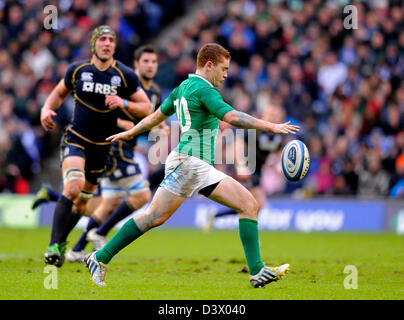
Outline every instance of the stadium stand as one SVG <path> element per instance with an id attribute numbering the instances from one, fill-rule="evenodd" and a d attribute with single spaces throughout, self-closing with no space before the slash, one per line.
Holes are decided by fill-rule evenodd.
<path id="1" fill-rule="evenodd" d="M 352 3 L 358 10 L 358 29 L 345 29 L 343 8 L 349 1 L 256 0 L 210 1 L 190 12 L 185 10 L 184 1 L 142 1 L 126 0 L 120 8 L 118 1 L 62 1 L 60 31 L 45 31 L 37 17 L 44 6 L 41 1 L 30 0 L 21 5 L 13 1 L 0 1 L 0 192 L 29 192 L 28 183 L 34 188 L 34 181 L 57 148 L 58 135 L 43 132 L 39 123 L 39 110 L 45 98 L 64 72 L 68 62 L 89 57 L 88 36 L 92 26 L 105 22 L 117 29 L 120 38 L 116 58 L 131 65 L 133 48 L 150 40 L 161 50 L 160 65 L 156 81 L 163 88 L 163 97 L 196 68 L 193 62 L 201 45 L 207 42 L 217 42 L 229 49 L 233 57 L 228 79 L 220 89 L 226 101 L 242 110 L 261 117 L 271 104 L 288 119 L 301 125 L 303 129 L 299 136 L 308 146 L 311 156 L 311 168 L 305 179 L 298 183 L 289 183 L 282 177 L 279 165 L 279 151 L 274 151 L 268 158 L 263 170 L 261 182 L 268 195 L 299 193 L 308 196 L 404 197 L 404 192 L 393 188 L 403 179 L 403 163 L 404 149 L 404 85 L 402 78 L 404 67 L 404 4 L 400 1 L 357 1 Z M 165 32 L 171 16 L 193 15 L 185 24 L 172 30 L 164 39 L 150 36 Z M 61 127 L 71 112 L 71 101 L 67 101 L 65 111 L 57 115 Z"/>

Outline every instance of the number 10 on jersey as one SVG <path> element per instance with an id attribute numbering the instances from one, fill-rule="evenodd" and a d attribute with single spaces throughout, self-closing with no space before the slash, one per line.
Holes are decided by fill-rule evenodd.
<path id="1" fill-rule="evenodd" d="M 183 97 L 180 98 L 182 99 L 176 99 L 174 102 L 178 119 L 182 133 L 186 132 L 191 126 L 191 120 L 190 113 L 189 113 L 187 100 Z"/>

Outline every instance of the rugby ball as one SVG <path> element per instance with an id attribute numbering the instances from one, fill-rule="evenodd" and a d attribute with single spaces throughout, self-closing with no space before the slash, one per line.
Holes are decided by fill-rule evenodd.
<path id="1" fill-rule="evenodd" d="M 286 178 L 290 181 L 299 181 L 305 176 L 308 171 L 310 163 L 310 156 L 308 150 L 306 146 L 302 141 L 295 139 L 286 144 L 287 145 L 283 148 L 281 160 L 282 162 L 282 170 Z"/>

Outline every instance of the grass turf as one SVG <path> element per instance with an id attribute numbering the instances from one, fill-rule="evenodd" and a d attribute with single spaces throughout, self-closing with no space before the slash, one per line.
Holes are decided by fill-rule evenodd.
<path id="1" fill-rule="evenodd" d="M 248 280 L 248 273 L 240 272 L 246 264 L 237 231 L 214 231 L 207 235 L 198 230 L 160 228 L 150 231 L 122 251 L 111 261 L 107 275 L 107 288 L 96 288 L 90 280 L 90 276 L 83 264 L 65 262 L 64 266 L 57 270 L 57 290 L 45 289 L 44 282 L 51 275 L 45 272 L 43 257 L 50 235 L 50 228 L 28 229 L 4 229 L 0 230 L 0 300 L 52 299 L 83 300 L 93 299 L 146 300 L 226 300 L 230 299 L 243 300 L 295 300 L 308 299 L 313 300 L 404 299 L 404 238 L 394 234 L 301 233 L 260 231 L 262 260 L 269 265 L 291 264 L 291 270 L 285 279 L 269 285 L 263 289 L 253 289 Z M 346 265 L 354 265 L 358 271 L 358 289 L 344 289 L 344 279 L 350 275 L 343 272 Z M 74 230 L 69 237 L 71 244 L 79 238 L 80 230 Z"/>

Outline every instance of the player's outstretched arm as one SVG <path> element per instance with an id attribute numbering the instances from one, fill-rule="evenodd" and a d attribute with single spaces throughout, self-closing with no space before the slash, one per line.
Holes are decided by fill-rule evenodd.
<path id="1" fill-rule="evenodd" d="M 159 108 L 155 112 L 144 118 L 135 126 L 131 129 L 111 136 L 106 139 L 108 141 L 115 141 L 119 139 L 125 139 L 127 140 L 133 138 L 133 137 L 142 133 L 149 130 L 155 126 L 159 124 L 168 118 L 168 117 L 161 112 Z"/>
<path id="2" fill-rule="evenodd" d="M 273 133 L 278 134 L 287 134 L 289 133 L 294 134 L 300 130 L 300 126 L 290 124 L 290 121 L 283 123 L 279 124 L 266 121 L 258 119 L 243 112 L 240 112 L 236 110 L 232 110 L 225 114 L 222 120 L 236 127 L 247 129 L 254 129 Z"/>
<path id="3" fill-rule="evenodd" d="M 56 125 L 52 118 L 54 116 L 56 116 L 56 112 L 54 110 L 58 109 L 68 95 L 70 91 L 66 86 L 63 78 L 52 91 L 46 100 L 41 110 L 41 116 L 40 118 L 43 128 L 47 131 L 56 127 Z"/>

